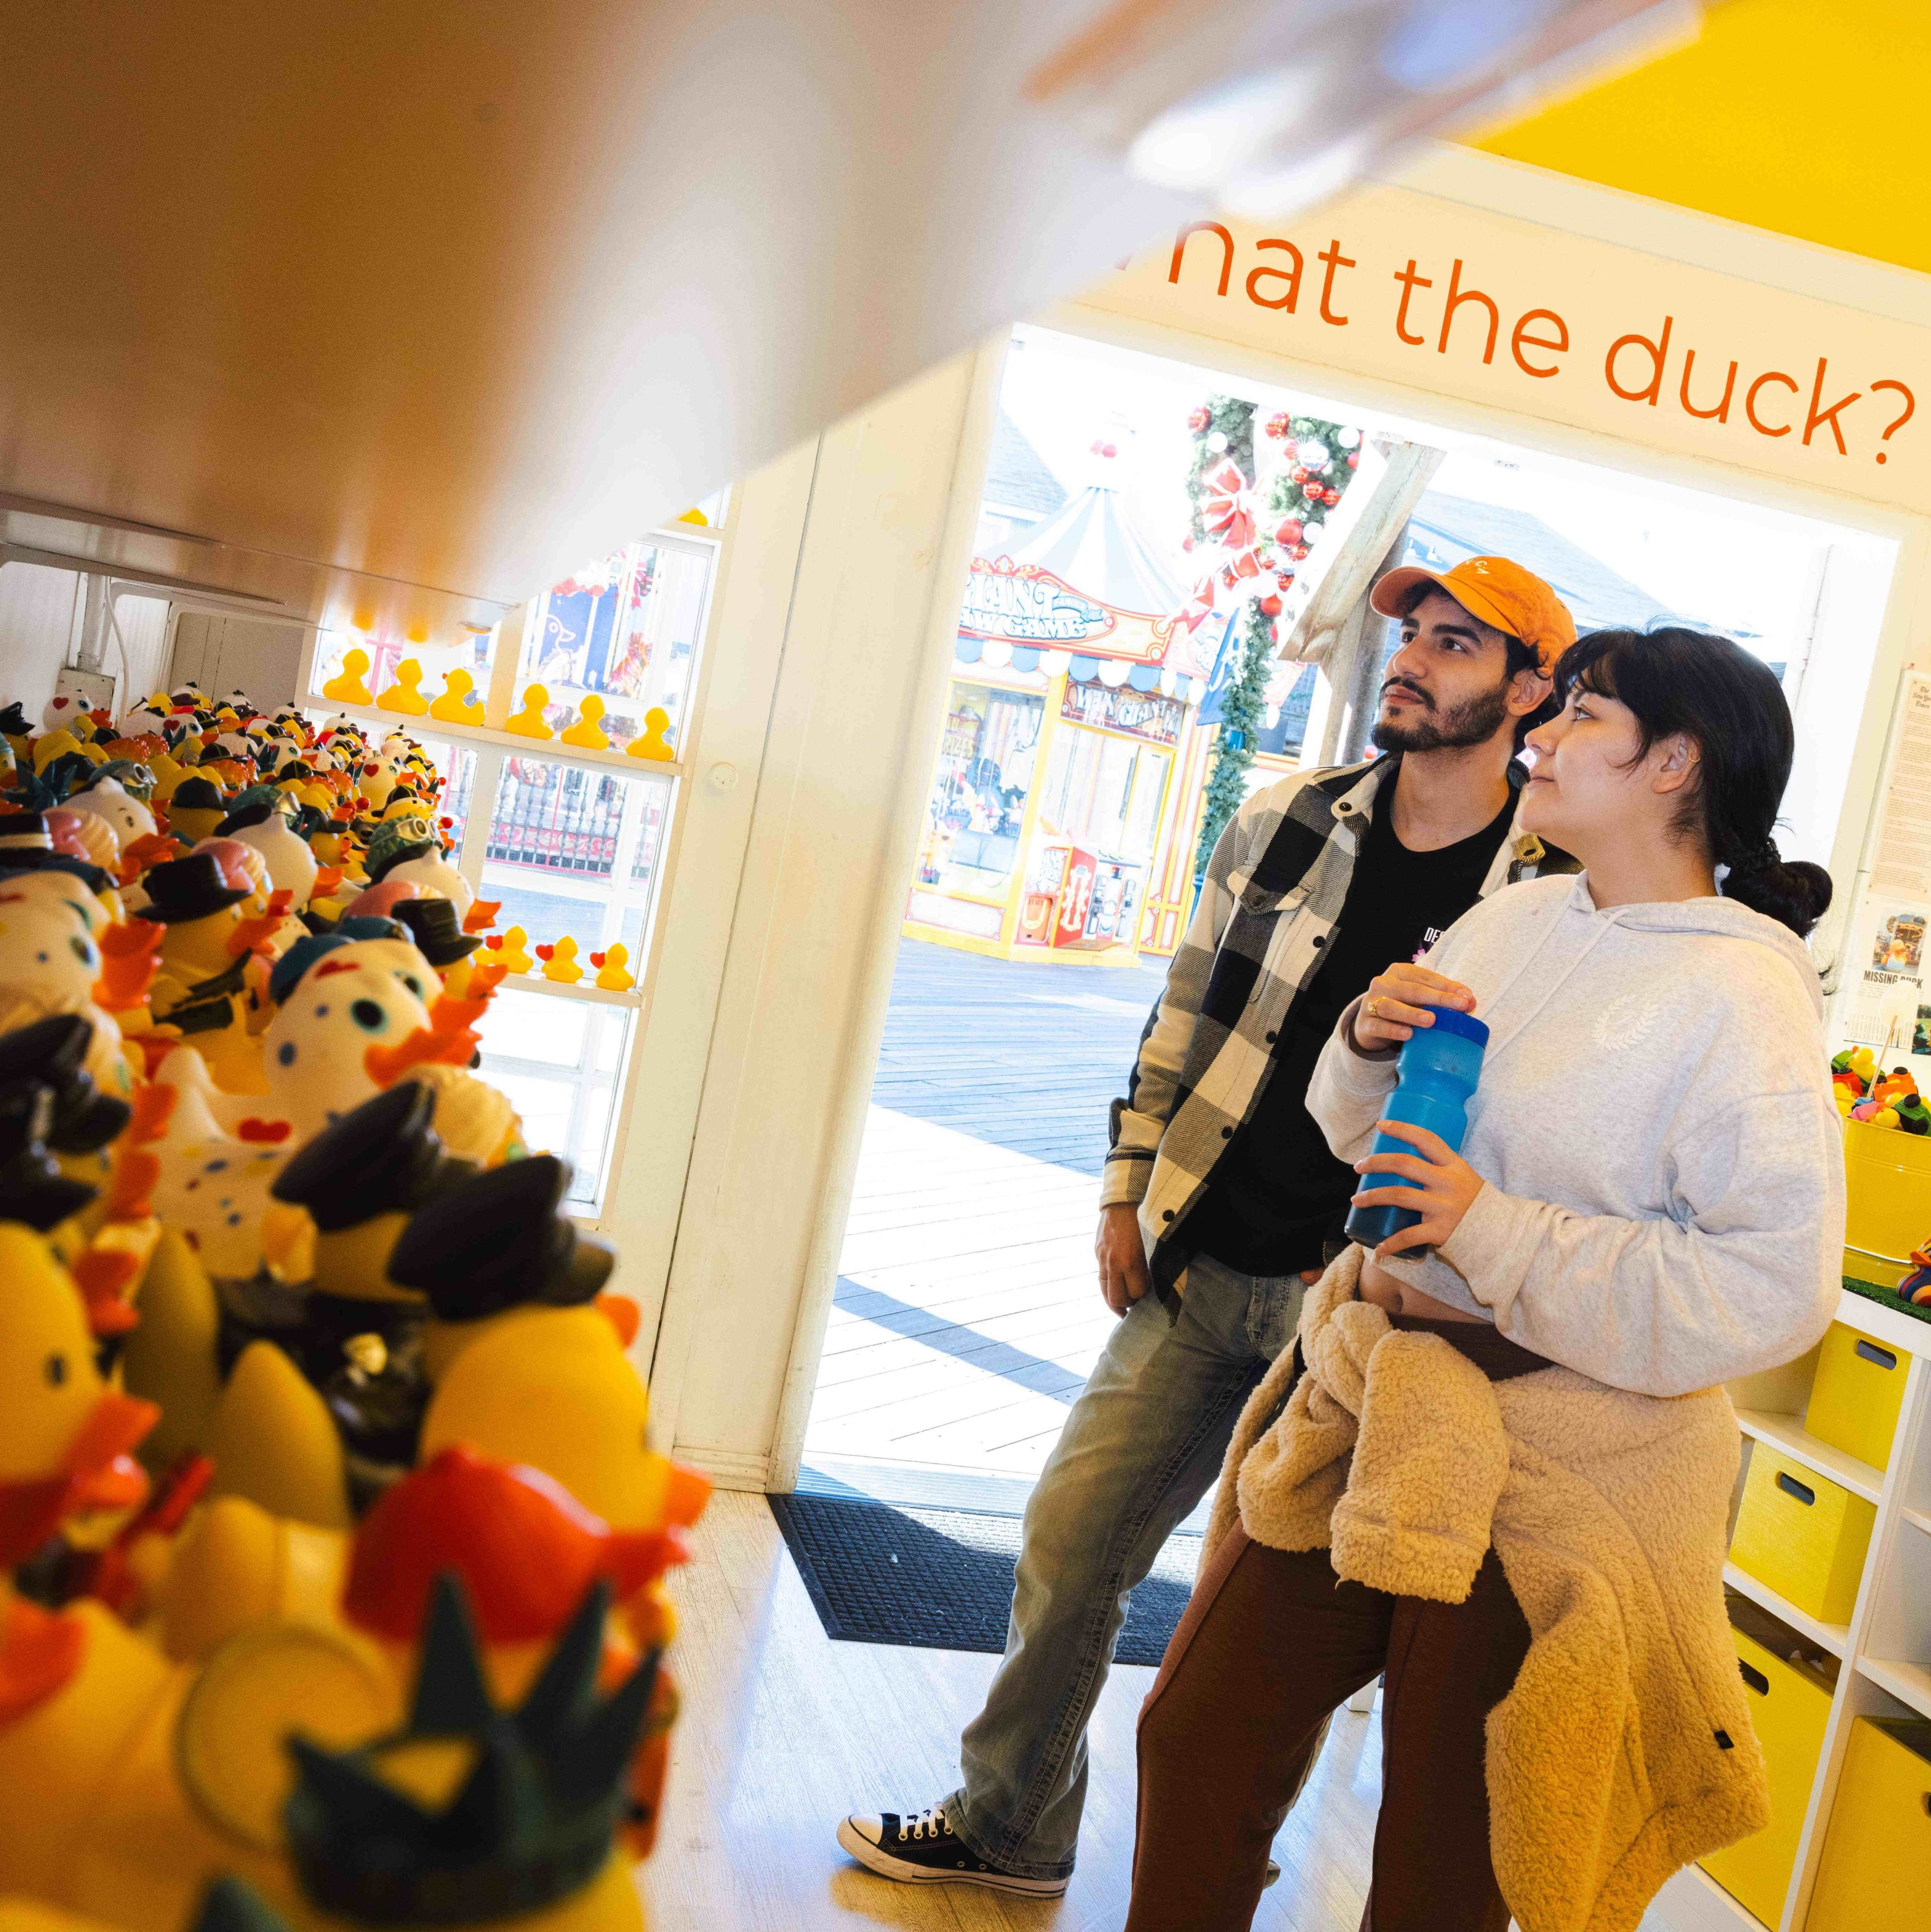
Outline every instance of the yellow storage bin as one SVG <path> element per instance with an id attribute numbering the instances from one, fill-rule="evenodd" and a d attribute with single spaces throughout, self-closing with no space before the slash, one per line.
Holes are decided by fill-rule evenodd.
<path id="1" fill-rule="evenodd" d="M 1780 1920 L 1822 1748 L 1834 1687 L 1825 1671 L 1810 1662 L 1786 1660 L 1792 1645 L 1787 1633 L 1780 1640 L 1768 1616 L 1753 1620 L 1774 1648 L 1734 1626 L 1732 1633 L 1749 1700 L 1753 1724 L 1766 1756 L 1771 1820 L 1762 1832 L 1702 1858 L 1704 1869 L 1745 1908 L 1769 1927 Z M 1732 1600 L 1732 1616 L 1744 1617 L 1756 1607 Z"/>
<path id="2" fill-rule="evenodd" d="M 1810 1434 L 1882 1471 L 1887 1465 L 1903 1396 L 1909 1358 L 1888 1345 L 1840 1322 L 1833 1324 L 1821 1346 L 1804 1426 Z"/>
<path id="3" fill-rule="evenodd" d="M 1846 1242 L 1851 1253 L 1846 1271 L 1867 1280 L 1881 1277 L 1858 1262 L 1868 1256 L 1903 1263 L 1931 1234 L 1931 1136 L 1918 1136 L 1858 1122 L 1846 1122 L 1844 1142 L 1847 1193 Z M 1891 1286 L 1897 1269 L 1884 1270 L 1880 1285 Z"/>
<path id="4" fill-rule="evenodd" d="M 1931 1722 L 1859 1718 L 1855 1721 L 1830 1820 L 1805 1932 L 1922 1932 L 1931 1918 Z"/>
<path id="5" fill-rule="evenodd" d="M 1807 1614 L 1825 1623 L 1847 1624 L 1853 1610 L 1875 1515 L 1874 1505 L 1758 1441 L 1753 1444 L 1750 1468 L 1730 1552 L 1734 1563 Z"/>

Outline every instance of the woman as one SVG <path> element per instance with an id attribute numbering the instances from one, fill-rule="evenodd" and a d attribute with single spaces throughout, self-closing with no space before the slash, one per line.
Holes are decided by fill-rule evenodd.
<path id="1" fill-rule="evenodd" d="M 1763 1823 L 1763 1776 L 1729 1646 L 1720 1576 L 1738 1442 L 1722 1382 L 1799 1355 L 1826 1330 L 1837 1302 L 1843 1208 L 1840 1124 L 1829 1094 L 1816 975 L 1801 942 L 1831 897 L 1821 868 L 1780 860 L 1771 834 L 1794 752 L 1789 709 L 1769 669 L 1723 639 L 1678 630 L 1602 632 L 1573 645 L 1558 667 L 1561 715 L 1535 732 L 1523 825 L 1579 858 L 1583 874 L 1510 887 L 1466 914 L 1422 965 L 1393 964 L 1345 1016 L 1318 1064 L 1307 1103 L 1337 1154 L 1364 1174 L 1359 1203 L 1396 1202 L 1421 1218 L 1369 1256 L 1351 1248 L 1309 1294 L 1297 1347 L 1255 1394 L 1231 1449 L 1198 1586 L 1141 1717 L 1140 1831 L 1129 1932 L 1246 1927 L 1258 1898 L 1269 1845 L 1333 1706 L 1384 1672 L 1384 1790 L 1364 1929 L 1462 1928 L 1633 1926 L 1672 1870 Z M 1390 1125 L 1414 1152 L 1367 1157 L 1402 1042 L 1447 1006 L 1479 1015 L 1491 1033 L 1461 1156 L 1424 1130 Z"/>

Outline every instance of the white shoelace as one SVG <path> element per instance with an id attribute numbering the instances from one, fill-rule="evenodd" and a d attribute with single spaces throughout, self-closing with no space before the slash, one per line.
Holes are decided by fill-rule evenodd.
<path id="1" fill-rule="evenodd" d="M 936 1838 L 944 1834 L 947 1828 L 943 1813 L 937 1807 L 928 1808 L 908 1824 L 901 1819 L 901 1840 L 918 1840 L 929 1837 Z"/>

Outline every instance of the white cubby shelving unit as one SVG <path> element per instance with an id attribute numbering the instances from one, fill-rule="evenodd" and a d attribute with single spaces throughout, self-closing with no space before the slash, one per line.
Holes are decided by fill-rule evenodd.
<path id="1" fill-rule="evenodd" d="M 1821 1623 L 1733 1564 L 1726 1566 L 1726 1583 L 1840 1664 L 1840 1671 L 1782 1917 L 1768 1932 L 1803 1932 L 1852 1724 L 1858 1717 L 1931 1718 L 1931 1323 L 1846 1290 L 1837 1318 L 1909 1359 L 1902 1408 L 1887 1467 L 1881 1471 L 1808 1434 L 1804 1426 L 1816 1355 L 1732 1387 L 1746 1455 L 1760 1442 L 1875 1504 L 1876 1518 L 1852 1616 L 1848 1625 Z M 1692 1865 L 1666 1886 L 1644 1921 L 1644 1932 L 1767 1932 L 1760 1922 L 1700 1869 Z"/>

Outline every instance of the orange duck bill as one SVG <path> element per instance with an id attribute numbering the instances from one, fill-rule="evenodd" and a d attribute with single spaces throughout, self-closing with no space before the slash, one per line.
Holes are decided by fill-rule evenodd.
<path id="1" fill-rule="evenodd" d="M 67 1454 L 62 1472 L 46 1478 L 0 1482 L 0 1569 L 15 1567 L 41 1546 L 70 1516 L 85 1511 L 138 1507 L 147 1495 L 148 1479 L 129 1452 L 145 1438 L 160 1417 L 157 1406 L 139 1399 L 110 1391 L 100 1397 Z"/>

